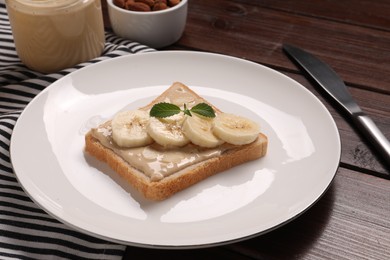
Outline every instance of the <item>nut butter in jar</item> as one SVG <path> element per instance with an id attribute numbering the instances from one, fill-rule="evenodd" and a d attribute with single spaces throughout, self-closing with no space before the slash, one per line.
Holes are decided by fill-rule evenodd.
<path id="1" fill-rule="evenodd" d="M 101 0 L 6 0 L 7 9 L 12 29 L 16 50 L 21 61 L 29 68 L 43 73 L 49 73 L 58 71 L 92 59 L 101 55 L 105 42 L 104 29 L 101 6 Z"/>

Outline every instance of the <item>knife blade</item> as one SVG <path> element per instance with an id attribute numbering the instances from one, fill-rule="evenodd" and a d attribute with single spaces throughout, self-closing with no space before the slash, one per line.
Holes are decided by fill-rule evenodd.
<path id="1" fill-rule="evenodd" d="M 306 72 L 308 76 L 324 89 L 327 94 L 341 107 L 352 120 L 352 122 L 361 133 L 369 142 L 382 158 L 385 166 L 390 170 L 390 143 L 384 135 L 369 116 L 365 114 L 353 98 L 344 82 L 331 67 L 313 55 L 297 47 L 288 44 L 284 44 L 283 49 L 287 54 L 287 56 L 295 62 L 302 69 Z"/>

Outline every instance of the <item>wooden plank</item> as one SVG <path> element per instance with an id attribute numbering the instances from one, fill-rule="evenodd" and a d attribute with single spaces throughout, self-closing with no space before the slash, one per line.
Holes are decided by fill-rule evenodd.
<path id="1" fill-rule="evenodd" d="M 275 10 L 281 10 L 292 13 L 329 20 L 366 27 L 387 31 L 390 31 L 390 17 L 389 13 L 390 7 L 390 1 L 386 0 L 360 0 L 359 2 L 355 2 L 348 0 L 331 1 L 315 0 L 308 1 L 306 0 L 264 0 L 262 1 L 255 1 L 256 5 Z M 253 4 L 254 0 L 241 0 L 236 2 L 239 4 Z"/>
<path id="2" fill-rule="evenodd" d="M 306 16 L 245 4 L 238 6 L 221 8 L 216 1 L 199 0 L 196 4 L 190 4 L 187 26 L 183 37 L 177 44 L 188 49 L 202 50 L 226 54 L 251 60 L 270 66 L 297 71 L 296 67 L 286 56 L 282 51 L 281 47 L 283 43 L 295 44 L 313 53 L 333 67 L 345 81 L 352 85 L 375 90 L 390 94 L 390 41 L 390 33 L 369 28 L 363 28 L 353 25 L 324 20 Z"/>

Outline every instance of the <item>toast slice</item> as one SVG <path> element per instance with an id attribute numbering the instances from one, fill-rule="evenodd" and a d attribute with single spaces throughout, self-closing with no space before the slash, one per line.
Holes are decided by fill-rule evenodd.
<path id="1" fill-rule="evenodd" d="M 260 133 L 257 139 L 251 143 L 243 145 L 234 145 L 224 144 L 219 147 L 210 149 L 206 148 L 201 149 L 195 145 L 190 144 L 185 147 L 178 148 L 174 151 L 175 155 L 182 156 L 184 150 L 189 149 L 193 149 L 200 153 L 208 153 L 208 156 L 204 156 L 192 163 L 185 164 L 170 174 L 156 181 L 140 167 L 138 162 L 127 159 L 122 150 L 112 144 L 113 142 L 109 140 L 111 134 L 107 130 L 110 126 L 110 121 L 107 121 L 97 128 L 92 129 L 85 135 L 85 150 L 97 159 L 106 163 L 122 178 L 130 184 L 146 198 L 150 200 L 160 201 L 165 199 L 180 191 L 189 187 L 213 175 L 249 161 L 265 156 L 267 152 L 268 140 L 266 135 Z M 162 102 L 167 102 L 180 104 L 187 103 L 194 103 L 195 104 L 203 102 L 210 104 L 217 113 L 221 112 L 219 109 L 213 106 L 185 85 L 179 82 L 175 83 L 149 104 L 139 109 L 149 111 L 153 105 Z M 168 148 L 160 147 L 155 144 L 150 144 L 161 153 L 172 153 L 172 148 Z M 108 141 L 103 139 L 99 132 L 105 132 L 104 138 L 108 138 Z M 145 146 L 137 149 L 147 149 Z"/>

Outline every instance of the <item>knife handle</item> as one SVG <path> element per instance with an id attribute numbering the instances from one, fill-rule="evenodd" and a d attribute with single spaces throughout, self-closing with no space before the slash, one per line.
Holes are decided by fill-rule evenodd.
<path id="1" fill-rule="evenodd" d="M 369 140 L 374 147 L 376 148 L 383 159 L 386 166 L 390 169 L 390 143 L 380 130 L 378 128 L 374 122 L 368 116 L 363 113 L 358 113 L 360 114 L 355 114 L 354 117 L 356 123 L 359 127 L 359 128 L 363 133 Z"/>

